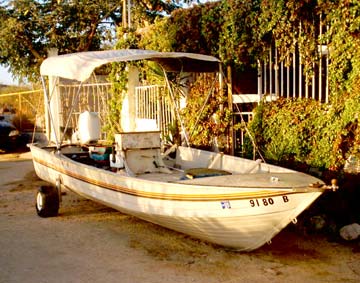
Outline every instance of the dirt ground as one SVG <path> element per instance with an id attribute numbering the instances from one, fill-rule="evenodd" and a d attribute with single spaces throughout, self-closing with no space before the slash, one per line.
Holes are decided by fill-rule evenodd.
<path id="1" fill-rule="evenodd" d="M 36 177 L 29 154 L 0 154 L 0 282 L 157 282 L 182 282 L 231 283 L 242 282 L 360 282 L 360 242 L 331 242 L 321 235 L 305 235 L 295 229 L 287 228 L 274 238 L 271 244 L 249 253 L 241 253 L 214 246 L 121 213 L 68 192 L 64 195 L 59 217 L 43 219 L 37 216 L 35 210 L 35 191 L 43 182 Z"/>

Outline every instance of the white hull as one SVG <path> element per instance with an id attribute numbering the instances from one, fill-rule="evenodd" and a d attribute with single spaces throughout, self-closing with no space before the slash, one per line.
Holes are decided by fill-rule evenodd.
<path id="1" fill-rule="evenodd" d="M 203 178 L 185 181 L 171 181 L 161 178 L 160 174 L 148 174 L 132 177 L 79 163 L 61 154 L 57 154 L 41 148 L 35 145 L 30 145 L 31 151 L 33 156 L 35 171 L 40 178 L 54 184 L 60 180 L 62 185 L 85 197 L 99 202 L 123 212 L 174 230 L 217 244 L 239 250 L 248 251 L 255 249 L 268 242 L 323 193 L 323 189 L 309 187 L 309 183 L 322 182 L 316 178 L 300 173 L 274 166 L 264 164 L 258 165 L 253 161 L 246 160 L 239 158 L 222 156 L 217 161 L 216 154 L 197 150 L 183 149 L 183 157 L 188 155 L 197 156 L 193 159 L 178 160 L 183 168 L 211 166 L 217 168 L 231 171 L 234 175 Z M 255 169 L 256 173 L 242 173 Z M 176 180 L 174 172 L 172 178 Z"/>

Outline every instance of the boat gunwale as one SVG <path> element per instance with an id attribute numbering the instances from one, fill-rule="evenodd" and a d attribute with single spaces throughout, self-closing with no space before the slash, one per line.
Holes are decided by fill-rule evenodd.
<path id="1" fill-rule="evenodd" d="M 129 188 L 106 182 L 99 181 L 93 178 L 86 177 L 63 168 L 65 166 L 58 166 L 40 159 L 40 158 L 33 156 L 33 160 L 37 163 L 77 180 L 106 189 L 134 196 L 148 198 L 166 200 L 189 201 L 207 201 L 242 200 L 258 198 L 272 197 L 290 194 L 320 192 L 325 192 L 324 188 L 309 187 L 297 188 L 273 188 L 265 189 L 262 187 L 235 187 L 198 185 L 172 182 L 167 183 L 180 188 L 185 186 L 189 189 L 199 190 L 199 188 L 203 189 L 207 189 L 207 193 L 197 194 L 189 194 L 158 192 L 153 192 Z M 110 174 L 119 178 L 130 179 L 137 181 L 145 182 L 155 184 L 166 184 L 167 182 L 148 180 L 144 178 L 125 176 L 121 176 L 116 173 L 78 162 L 60 153 L 53 152 L 53 156 L 74 165 L 80 164 L 88 169 L 97 171 L 102 174 Z M 210 195 L 209 190 L 213 189 L 220 190 L 228 190 L 229 188 L 245 190 L 256 190 L 251 192 L 233 192 L 225 194 L 214 193 Z M 51 155 L 51 152 L 37 146 L 36 147 L 40 150 L 44 150 L 46 153 Z M 255 191 L 259 189 L 263 189 L 260 191 Z M 207 177 L 210 178 L 217 178 L 215 177 Z"/>

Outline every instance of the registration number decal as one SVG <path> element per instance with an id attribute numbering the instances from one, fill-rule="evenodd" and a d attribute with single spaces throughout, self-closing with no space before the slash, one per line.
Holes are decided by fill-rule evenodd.
<path id="1" fill-rule="evenodd" d="M 258 199 L 253 199 L 249 200 L 250 206 L 252 207 L 256 207 L 265 206 L 274 205 L 275 203 L 274 199 L 272 198 L 260 198 Z M 289 199 L 287 195 L 283 195 L 285 196 L 282 196 L 283 203 L 285 203 L 289 202 Z"/>
<path id="2" fill-rule="evenodd" d="M 231 205 L 229 201 L 227 200 L 225 201 L 221 201 L 221 205 L 222 209 L 231 209 Z"/>

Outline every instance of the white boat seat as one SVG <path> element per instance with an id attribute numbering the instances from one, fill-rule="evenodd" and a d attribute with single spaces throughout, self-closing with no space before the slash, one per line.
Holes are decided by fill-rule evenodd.
<path id="1" fill-rule="evenodd" d="M 166 166 L 163 161 L 161 156 L 160 149 L 134 149 L 130 150 L 124 150 L 124 158 L 126 162 L 126 166 L 135 174 L 152 173 L 158 172 L 167 173 L 172 173 Z"/>
<path id="2" fill-rule="evenodd" d="M 126 168 L 134 174 L 153 173 L 157 172 L 168 173 L 172 173 L 165 165 L 162 159 L 160 151 L 161 144 L 160 141 L 160 131 L 151 131 L 147 132 L 130 132 L 115 134 L 116 152 L 120 153 L 124 160 Z"/>

